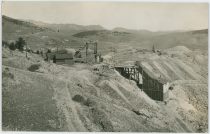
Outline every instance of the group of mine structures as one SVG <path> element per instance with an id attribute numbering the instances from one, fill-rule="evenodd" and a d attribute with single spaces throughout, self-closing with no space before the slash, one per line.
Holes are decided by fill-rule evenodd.
<path id="1" fill-rule="evenodd" d="M 146 69 L 146 68 L 141 65 L 141 62 L 137 61 L 135 65 L 125 65 L 115 66 L 115 68 L 120 74 L 126 78 L 130 79 L 135 81 L 140 89 L 144 91 L 148 96 L 154 100 L 159 101 L 164 101 L 168 99 L 169 91 L 169 83 L 166 79 L 159 77 L 157 77 Z"/>
<path id="2" fill-rule="evenodd" d="M 135 65 L 127 65 L 115 66 L 115 69 L 123 76 L 127 78 L 135 81 L 140 89 L 142 90 L 151 98 L 158 101 L 163 101 L 167 100 L 168 96 L 169 84 L 166 79 L 164 79 L 160 77 L 158 77 L 145 68 L 141 63 L 141 62 L 136 61 Z M 77 62 L 84 63 L 93 63 L 93 64 L 102 62 L 101 58 L 102 59 L 100 54 L 98 54 L 98 46 L 97 42 L 89 41 L 91 42 L 86 42 L 85 45 L 75 52 L 70 52 L 63 50 L 51 52 L 47 52 L 46 55 L 46 59 L 44 60 L 51 62 L 62 65 L 72 65 Z M 92 45 L 93 49 L 89 49 L 91 48 Z"/>
<path id="3" fill-rule="evenodd" d="M 78 50 L 74 52 L 68 52 L 68 51 L 64 49 L 60 50 L 56 49 L 58 50 L 53 52 L 48 52 L 47 51 L 45 60 L 50 62 L 51 60 L 54 63 L 63 65 L 61 64 L 73 65 L 75 63 L 98 63 L 102 61 L 102 58 L 100 53 L 98 53 L 98 46 L 97 42 L 89 41 L 90 42 L 86 42 L 84 46 L 83 46 Z M 91 49 L 92 48 L 94 49 Z"/>

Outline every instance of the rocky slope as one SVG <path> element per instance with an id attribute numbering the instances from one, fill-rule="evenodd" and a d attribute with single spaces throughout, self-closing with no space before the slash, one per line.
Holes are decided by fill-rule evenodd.
<path id="1" fill-rule="evenodd" d="M 44 27 L 37 23 L 35 24 L 10 18 L 3 16 L 3 40 L 8 42 L 15 41 L 20 36 L 25 39 L 29 47 L 35 50 L 42 48 L 78 48 L 84 45 L 84 39 L 93 39 L 99 41 L 99 51 L 104 55 L 104 61 L 111 65 L 115 64 L 132 64 L 136 61 L 141 61 L 146 68 L 152 73 L 166 78 L 171 84 L 173 88 L 169 95 L 169 99 L 164 102 L 157 102 L 151 99 L 142 91 L 136 86 L 135 82 L 128 80 L 121 76 L 113 69 L 104 63 L 92 66 L 87 64 L 76 64 L 72 66 L 63 66 L 45 62 L 40 55 L 33 54 L 29 54 L 29 59 L 25 58 L 25 54 L 18 51 L 10 52 L 7 47 L 2 49 L 2 112 L 3 130 L 46 131 L 119 131 L 126 132 L 130 131 L 135 132 L 208 132 L 208 54 L 207 50 L 208 46 L 208 30 L 202 30 L 187 32 L 165 32 L 156 33 L 145 31 L 136 31 L 119 28 L 114 30 L 105 30 L 99 26 L 85 27 L 85 31 L 80 31 L 73 36 L 62 31 L 67 25 L 62 25 L 61 30 L 56 30 L 58 25 L 52 25 L 56 27 Z M 160 51 L 152 54 L 151 50 L 153 44 Z M 68 25 L 71 29 L 75 25 Z M 76 28 L 81 27 L 76 24 Z"/>
<path id="2" fill-rule="evenodd" d="M 148 50 L 140 49 L 135 49 L 131 47 L 128 49 L 123 49 L 116 51 L 118 52 L 107 54 L 109 55 L 104 56 L 106 62 L 111 64 L 120 65 L 124 65 L 135 64 L 135 60 L 141 62 L 142 66 L 148 70 L 151 73 L 158 77 L 161 77 L 167 80 L 173 88 L 169 95 L 169 99 L 165 102 L 168 104 L 164 106 L 165 110 L 172 111 L 168 113 L 176 114 L 180 116 L 181 120 L 185 121 L 189 127 L 191 124 L 193 128 L 199 130 L 203 129 L 207 129 L 208 119 L 208 58 L 208 54 L 204 51 L 197 50 L 195 51 L 190 50 L 186 47 L 182 46 L 178 46 L 164 50 L 160 50 L 161 54 L 159 52 L 155 53 Z"/>
<path id="3" fill-rule="evenodd" d="M 198 91 L 206 91 L 206 84 L 202 85 L 197 88 L 187 88 L 188 86 L 192 87 L 188 81 L 182 85 L 174 83 L 176 85 L 173 91 L 171 91 L 171 99 L 166 103 L 153 101 L 142 91 L 136 86 L 135 82 L 126 79 L 119 75 L 115 70 L 111 69 L 105 64 L 100 64 L 92 66 L 84 64 L 76 64 L 72 66 L 63 66 L 45 62 L 42 59 L 39 55 L 29 54 L 29 59 L 26 59 L 23 53 L 16 51 L 12 53 L 7 49 L 3 49 L 3 83 L 2 88 L 3 102 L 2 106 L 3 124 L 3 130 L 46 131 L 107 131 L 126 132 L 130 131 L 135 132 L 203 132 L 207 131 L 207 104 L 206 93 L 202 94 Z M 34 72 L 29 71 L 28 67 L 35 64 L 40 64 L 39 69 Z"/>

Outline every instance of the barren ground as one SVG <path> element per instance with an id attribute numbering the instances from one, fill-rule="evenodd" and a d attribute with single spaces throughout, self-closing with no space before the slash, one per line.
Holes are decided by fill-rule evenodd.
<path id="1" fill-rule="evenodd" d="M 150 53 L 141 54 L 133 50 L 131 51 L 130 58 L 134 55 L 138 55 L 141 59 L 145 60 L 145 66 L 153 71 L 166 77 L 172 82 L 174 88 L 170 93 L 170 98 L 165 102 L 157 102 L 151 99 L 142 91 L 136 86 L 135 82 L 124 78 L 117 72 L 106 65 L 100 64 L 92 66 L 87 64 L 76 64 L 72 66 L 63 66 L 45 62 L 39 55 L 29 54 L 30 60 L 26 59 L 24 53 L 16 51 L 12 53 L 7 49 L 3 48 L 3 87 L 2 91 L 3 99 L 2 109 L 3 115 L 3 130 L 45 131 L 105 131 L 126 132 L 130 131 L 135 132 L 208 132 L 208 109 L 207 60 L 200 60 L 208 57 L 201 53 L 194 58 L 194 52 L 190 51 L 184 52 L 191 56 L 183 54 L 171 58 L 172 50 L 167 50 L 167 54 L 160 56 Z M 26 69 L 33 64 L 40 64 L 39 70 L 32 72 Z M 127 61 L 131 60 L 124 58 L 125 54 L 122 50 L 119 54 Z M 99 69 L 99 71 L 95 71 L 94 67 Z"/>

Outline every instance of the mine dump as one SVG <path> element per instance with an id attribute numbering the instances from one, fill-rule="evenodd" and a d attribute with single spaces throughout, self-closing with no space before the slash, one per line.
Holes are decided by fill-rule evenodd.
<path id="1" fill-rule="evenodd" d="M 3 11 L 2 22 L 2 127 L 3 131 L 45 131 L 72 132 L 208 132 L 208 27 L 204 28 L 191 27 L 196 30 L 173 30 L 167 29 L 167 23 L 157 31 L 132 29 L 128 28 L 118 27 L 111 29 L 99 25 L 79 25 L 70 23 L 74 18 L 68 23 L 61 23 L 57 15 L 55 23 L 50 23 L 42 22 L 43 15 L 40 20 L 14 17 L 7 12 L 13 4 L 22 10 L 30 12 L 34 10 L 40 13 L 38 6 L 40 2 L 35 2 L 31 5 L 30 1 L 24 3 L 29 6 L 26 8 L 12 2 L 7 2 L 2 5 L 7 10 Z M 61 3 L 58 12 L 67 11 L 67 7 L 72 7 L 71 12 L 74 6 L 78 8 L 83 8 L 85 14 L 90 11 L 99 9 L 86 7 L 92 7 L 91 3 L 73 3 L 69 2 L 65 3 Z M 124 5 L 110 2 L 106 4 L 94 3 L 100 7 L 106 5 L 107 9 L 111 10 L 112 6 L 119 10 L 119 14 L 127 16 L 123 10 L 130 13 L 133 9 L 123 9 Z M 200 9 L 206 9 L 208 15 L 208 9 L 205 4 L 191 5 L 189 2 L 189 7 L 194 6 L 196 12 Z M 162 8 L 162 4 L 153 5 L 140 3 L 132 6 L 141 8 L 142 4 L 150 9 L 154 6 Z M 174 20 L 174 25 L 181 23 L 185 20 Z M 188 8 L 181 4 L 175 9 Z M 67 17 L 78 13 L 67 12 Z M 47 1 L 46 5 L 57 6 Z M 120 26 L 123 22 L 115 20 Z M 89 14 L 91 16 L 100 12 L 96 12 Z M 135 25 L 131 22 L 126 21 L 127 24 Z M 49 16 L 45 14 L 46 19 L 50 20 Z M 89 20 L 89 18 L 84 18 L 83 22 Z M 34 7 L 34 9 L 29 10 L 28 7 Z M 115 24 L 110 18 L 109 22 Z M 80 11 L 77 16 L 81 16 Z M 151 25 L 150 20 L 146 20 Z M 95 18 L 94 22 L 99 19 Z M 180 17 L 177 13 L 176 17 Z M 62 21 L 65 20 L 63 16 Z"/>

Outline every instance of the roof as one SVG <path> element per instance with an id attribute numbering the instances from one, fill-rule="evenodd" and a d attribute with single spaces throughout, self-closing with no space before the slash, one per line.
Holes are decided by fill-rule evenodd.
<path id="1" fill-rule="evenodd" d="M 119 65 L 115 66 L 115 68 L 137 68 L 137 66 L 133 65 Z"/>
<path id="2" fill-rule="evenodd" d="M 69 54 L 55 54 L 55 59 L 73 59 L 73 54 L 71 53 L 67 53 Z"/>
<path id="3" fill-rule="evenodd" d="M 114 66 L 117 67 L 121 68 L 120 67 L 132 68 L 136 68 L 138 66 L 135 65 L 135 61 L 128 61 L 124 62 L 116 63 L 118 64 Z"/>
<path id="4" fill-rule="evenodd" d="M 162 77 L 157 77 L 157 75 L 153 74 L 155 73 L 148 70 L 150 69 L 147 69 L 147 68 L 143 66 L 141 61 L 137 61 L 136 64 L 138 66 L 142 68 L 145 74 L 146 73 L 150 78 L 154 79 L 163 84 L 165 84 L 169 81 L 160 74 Z"/>

